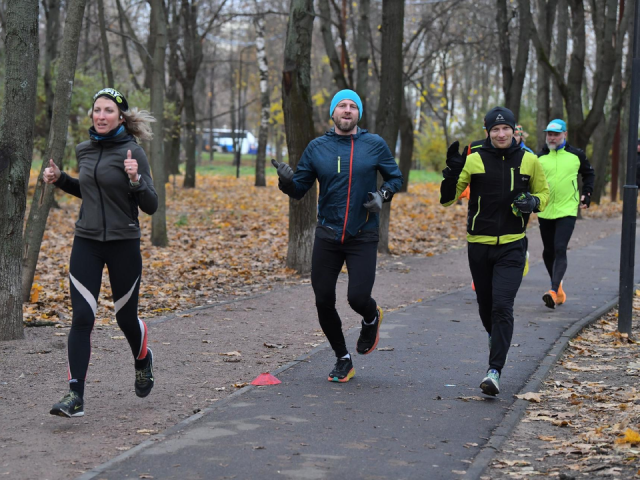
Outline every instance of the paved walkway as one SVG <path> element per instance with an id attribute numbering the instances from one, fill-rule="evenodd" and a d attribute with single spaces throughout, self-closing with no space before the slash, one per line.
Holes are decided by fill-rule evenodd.
<path id="1" fill-rule="evenodd" d="M 533 265 L 521 288 L 516 301 L 516 325 L 508 362 L 501 380 L 502 393 L 496 399 L 483 396 L 478 387 L 487 366 L 487 338 L 478 317 L 474 293 L 468 287 L 384 316 L 379 350 L 365 357 L 355 356 L 356 377 L 346 384 L 328 383 L 326 378 L 335 360 L 326 343 L 276 375 L 283 383 L 269 387 L 248 387 L 216 405 L 79 478 L 83 479 L 166 478 L 195 479 L 441 479 L 457 478 L 467 471 L 515 402 L 513 395 L 520 392 L 565 330 L 602 308 L 617 297 L 620 236 L 615 234 L 587 246 L 569 251 L 569 269 L 565 282 L 569 302 L 553 311 L 542 306 L 541 295 L 548 287 L 548 276 L 541 262 Z M 355 352 L 356 329 L 347 334 L 347 343 Z"/>

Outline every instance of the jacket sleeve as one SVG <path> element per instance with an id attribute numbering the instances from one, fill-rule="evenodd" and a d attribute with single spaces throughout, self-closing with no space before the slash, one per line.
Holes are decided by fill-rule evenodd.
<path id="1" fill-rule="evenodd" d="M 469 162 L 466 162 L 467 156 L 465 159 L 465 164 L 460 174 L 457 174 L 447 167 L 443 170 L 443 179 L 440 190 L 440 202 L 443 206 L 447 207 L 453 204 L 460 196 L 470 183 L 471 173 L 468 168 Z"/>
<path id="2" fill-rule="evenodd" d="M 580 161 L 580 166 L 578 172 L 581 175 L 583 184 L 582 193 L 584 195 L 593 193 L 595 178 L 595 173 L 593 168 L 590 164 L 584 152 L 581 150 L 576 153 Z"/>
<path id="3" fill-rule="evenodd" d="M 394 194 L 399 191 L 403 184 L 403 177 L 399 167 L 389 149 L 384 139 L 381 143 L 381 150 L 378 165 L 378 169 L 384 181 L 381 188 L 390 191 Z"/>
<path id="4" fill-rule="evenodd" d="M 54 185 L 62 190 L 67 193 L 79 198 L 82 198 L 81 190 L 80 189 L 79 180 L 68 175 L 67 173 L 63 171 L 60 177 L 54 184 Z"/>
<path id="5" fill-rule="evenodd" d="M 138 163 L 138 172 L 140 175 L 140 185 L 135 187 L 129 186 L 130 193 L 134 195 L 139 206 L 142 211 L 150 215 L 154 214 L 158 207 L 158 197 L 153 184 L 148 160 L 146 154 L 142 148 L 138 147 L 132 154 Z"/>
<path id="6" fill-rule="evenodd" d="M 530 193 L 539 199 L 539 205 L 536 211 L 540 212 L 544 210 L 549 200 L 550 192 L 547 180 L 543 169 L 537 156 L 532 155 L 533 159 L 532 166 L 532 173 L 530 176 L 529 185 Z"/>
<path id="7" fill-rule="evenodd" d="M 313 185 L 317 177 L 315 170 L 313 167 L 312 160 L 313 149 L 308 145 L 297 165 L 293 180 L 289 185 L 284 185 L 279 181 L 279 189 L 292 198 L 298 200 L 302 199 L 307 192 Z"/>

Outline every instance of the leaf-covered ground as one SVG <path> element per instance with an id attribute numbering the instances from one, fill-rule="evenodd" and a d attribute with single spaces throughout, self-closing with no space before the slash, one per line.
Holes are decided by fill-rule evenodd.
<path id="1" fill-rule="evenodd" d="M 151 317 L 178 310 L 187 310 L 197 306 L 216 303 L 223 298 L 251 295 L 269 288 L 275 282 L 300 282 L 300 278 L 285 266 L 288 224 L 288 198 L 277 189 L 275 177 L 267 177 L 267 188 L 253 187 L 253 177 L 234 178 L 226 176 L 202 175 L 197 178 L 197 189 L 183 190 L 181 177 L 167 185 L 167 217 L 169 246 L 164 249 L 150 245 L 150 217 L 141 214 L 142 230 L 143 278 L 140 293 L 140 317 Z M 393 201 L 390 229 L 390 247 L 393 254 L 432 255 L 463 244 L 465 236 L 466 203 L 445 209 L 439 205 L 439 183 L 418 183 L 410 185 L 409 192 L 397 195 Z M 68 280 L 68 264 L 72 244 L 74 224 L 79 210 L 80 200 L 63 194 L 57 197 L 61 208 L 51 210 L 43 242 L 30 302 L 24 306 L 24 318 L 27 325 L 54 322 L 69 323 L 71 316 Z M 97 324 L 108 324 L 113 318 L 113 306 L 106 268 L 97 315 Z M 608 216 L 620 213 L 621 205 L 616 202 L 590 208 L 589 216 Z M 32 187 L 36 178 L 32 175 Z"/>
<path id="2" fill-rule="evenodd" d="M 532 402 L 523 420 L 496 456 L 485 478 L 558 478 L 566 480 L 585 478 L 640 478 L 640 393 L 638 382 L 640 375 L 640 344 L 630 342 L 628 336 L 617 333 L 617 311 L 614 310 L 580 333 L 570 344 L 560 361 L 551 372 L 542 390 L 526 399 Z M 634 339 L 640 338 L 640 297 L 634 299 Z"/>

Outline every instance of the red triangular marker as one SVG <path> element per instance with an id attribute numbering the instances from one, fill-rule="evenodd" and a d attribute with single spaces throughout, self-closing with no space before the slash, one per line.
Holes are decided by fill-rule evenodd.
<path id="1" fill-rule="evenodd" d="M 262 386 L 271 385 L 276 385 L 282 383 L 276 377 L 269 373 L 262 373 L 251 382 L 252 385 Z"/>

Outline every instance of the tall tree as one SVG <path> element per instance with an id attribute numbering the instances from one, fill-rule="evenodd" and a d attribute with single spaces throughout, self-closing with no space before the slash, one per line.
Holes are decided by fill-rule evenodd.
<path id="1" fill-rule="evenodd" d="M 151 112 L 157 121 L 152 124 L 153 136 L 151 143 L 151 165 L 155 179 L 154 183 L 158 198 L 158 208 L 152 218 L 152 226 L 151 241 L 154 246 L 167 246 L 168 242 L 166 222 L 166 204 L 165 171 L 163 148 L 164 122 L 165 72 L 165 63 L 167 39 L 167 27 L 163 0 L 148 0 L 151 6 L 151 12 L 150 21 L 153 28 L 155 38 L 151 41 L 154 46 L 152 57 L 152 67 L 150 97 Z"/>
<path id="2" fill-rule="evenodd" d="M 355 89 L 361 99 L 363 107 L 362 117 L 358 125 L 363 129 L 367 129 L 369 124 L 368 120 L 369 116 L 367 105 L 367 100 L 369 84 L 369 62 L 370 58 L 369 43 L 369 36 L 370 28 L 369 24 L 370 6 L 370 0 L 360 0 L 358 7 L 359 17 L 356 40 L 356 69 L 357 73 Z"/>
<path id="3" fill-rule="evenodd" d="M 509 18 L 507 6 L 507 0 L 497 0 L 497 6 L 496 19 L 498 30 L 502 71 L 503 90 L 505 99 L 505 106 L 511 110 L 518 120 L 529 52 L 529 44 L 531 36 L 530 29 L 530 0 L 518 0 L 519 23 L 518 28 L 516 63 L 512 68 L 511 53 L 511 42 L 509 24 Z"/>
<path id="4" fill-rule="evenodd" d="M 61 53 L 56 81 L 56 90 L 53 105 L 53 113 L 47 147 L 40 170 L 39 180 L 41 178 L 45 168 L 49 166 L 49 159 L 53 159 L 56 164 L 62 170 L 65 149 L 68 135 L 68 127 L 72 93 L 82 24 L 85 10 L 86 0 L 70 0 L 67 6 L 67 13 L 64 30 Z M 25 303 L 29 298 L 44 233 L 50 209 L 53 203 L 55 186 L 38 181 L 34 195 L 24 233 L 22 284 L 22 299 Z"/>
<path id="5" fill-rule="evenodd" d="M 311 53 L 314 13 L 313 0 L 291 0 L 285 44 L 282 82 L 283 110 L 285 121 L 285 127 L 290 166 L 295 170 L 304 150 L 315 136 L 311 95 Z M 287 266 L 301 273 L 309 273 L 311 269 L 311 259 L 316 222 L 317 188 L 315 183 L 302 200 L 289 199 L 289 239 L 287 255 Z"/>
<path id="6" fill-rule="evenodd" d="M 22 233 L 30 168 L 32 158 L 37 84 L 37 72 L 39 52 L 38 32 L 39 0 L 21 0 L 8 3 L 6 14 L 5 61 L 4 97 L 0 111 L 0 192 L 0 239 L 0 306 L 0 340 L 10 340 L 23 338 L 21 281 L 22 257 Z"/>
<path id="7" fill-rule="evenodd" d="M 403 192 L 408 192 L 409 179 L 413 156 L 414 144 L 414 127 L 412 118 L 407 106 L 406 96 L 403 91 L 403 97 L 400 115 L 399 125 L 400 137 L 400 150 L 399 167 L 403 177 L 403 184 L 400 191 Z"/>
<path id="8" fill-rule="evenodd" d="M 183 23 L 183 33 L 182 40 L 183 44 L 182 53 L 184 64 L 184 71 L 179 69 L 176 74 L 182 86 L 185 121 L 185 140 L 186 168 L 183 186 L 187 188 L 195 188 L 196 151 L 196 110 L 194 96 L 194 88 L 197 75 L 203 59 L 203 43 L 207 34 L 211 31 L 219 17 L 221 11 L 227 0 L 221 0 L 216 10 L 208 21 L 203 33 L 200 33 L 198 28 L 199 4 L 198 0 L 181 0 L 181 16 Z"/>
<path id="9" fill-rule="evenodd" d="M 402 50 L 405 0 L 383 0 L 382 6 L 380 91 L 380 95 L 376 117 L 376 133 L 384 139 L 392 153 L 395 154 L 401 113 L 403 81 L 403 61 Z M 385 203 L 380 214 L 379 239 L 378 251 L 385 253 L 389 253 L 389 235 L 390 203 Z"/>
<path id="10" fill-rule="evenodd" d="M 550 119 L 550 75 L 548 70 L 543 61 L 538 58 L 537 65 L 537 74 L 536 109 L 537 113 L 536 120 L 536 132 L 543 132 Z M 538 31 L 541 38 L 541 43 L 546 52 L 550 57 L 552 35 L 556 9 L 557 4 L 557 0 L 538 0 L 537 11 L 538 9 Z M 544 135 L 538 133 L 537 138 L 537 151 L 541 150 L 545 143 Z"/>
<path id="11" fill-rule="evenodd" d="M 555 68 L 561 77 L 565 79 L 566 71 L 569 27 L 570 23 L 570 15 L 567 0 L 558 0 L 557 7 L 557 12 L 555 16 L 557 25 L 557 31 L 556 44 L 554 53 L 555 59 Z M 551 101 L 549 119 L 564 118 L 564 99 L 557 82 L 551 80 Z M 542 138 L 545 136 L 538 134 Z"/>
<path id="12" fill-rule="evenodd" d="M 260 124 L 258 138 L 258 147 L 256 159 L 256 163 L 255 186 L 266 186 L 265 170 L 266 158 L 266 150 L 269 130 L 270 110 L 270 95 L 268 83 L 269 72 L 265 46 L 265 24 L 264 14 L 258 14 L 254 19 L 254 23 L 256 31 L 256 44 L 258 67 L 260 78 L 261 112 Z M 259 4 L 256 0 L 256 10 L 259 10 Z"/>
<path id="13" fill-rule="evenodd" d="M 53 112 L 53 101 L 54 97 L 53 84 L 53 66 L 58 54 L 58 49 L 60 22 L 60 10 L 61 4 L 60 0 L 48 0 L 42 2 L 46 20 L 45 25 L 46 31 L 45 33 L 47 40 L 45 44 L 43 80 L 46 109 L 46 117 L 44 125 L 44 131 L 49 131 L 51 119 Z"/>
<path id="14" fill-rule="evenodd" d="M 107 36 L 105 15 L 104 8 L 104 0 L 98 0 L 98 12 L 100 32 L 102 47 L 102 51 L 108 86 L 115 89 L 115 87 L 113 71 L 111 61 L 111 57 L 109 45 L 109 41 Z"/>

